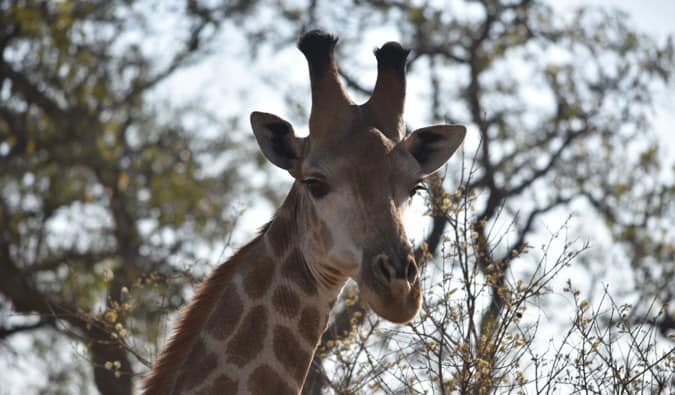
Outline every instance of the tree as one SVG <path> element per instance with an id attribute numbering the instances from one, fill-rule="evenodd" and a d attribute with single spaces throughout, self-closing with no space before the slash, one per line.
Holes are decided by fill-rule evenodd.
<path id="1" fill-rule="evenodd" d="M 173 3 L 175 18 L 181 21 L 177 46 L 159 55 L 143 47 L 138 39 L 157 25 L 146 18 L 167 3 L 123 1 L 9 1 L 0 1 L 0 289 L 0 306 L 7 315 L 0 322 L 0 340 L 39 328 L 44 336 L 35 335 L 35 348 L 48 361 L 58 360 L 64 337 L 82 343 L 83 358 L 90 363 L 96 388 L 102 394 L 129 394 L 139 364 L 147 355 L 132 345 L 158 342 L 165 316 L 163 308 L 175 309 L 183 303 L 183 289 L 193 277 L 186 264 L 195 265 L 202 249 L 223 238 L 234 219 L 228 209 L 231 196 L 242 191 L 235 184 L 240 176 L 234 167 L 213 165 L 226 149 L 235 146 L 229 136 L 208 139 L 189 130 L 199 125 L 214 128 L 215 119 L 195 108 L 161 108 L 147 100 L 148 92 L 181 68 L 204 57 L 209 41 L 225 18 L 246 12 L 250 2 L 230 2 L 210 9 L 190 1 Z M 78 383 L 69 370 L 81 371 L 85 381 L 90 375 L 83 364 L 45 363 L 51 392 L 77 392 L 71 386 L 86 387 L 86 381 Z M 26 318 L 12 319 L 17 314 Z"/>

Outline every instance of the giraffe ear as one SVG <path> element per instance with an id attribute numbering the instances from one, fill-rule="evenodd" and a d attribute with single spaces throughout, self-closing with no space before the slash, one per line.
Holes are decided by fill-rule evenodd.
<path id="1" fill-rule="evenodd" d="M 301 158 L 304 139 L 296 138 L 292 125 L 288 122 L 277 116 L 272 114 L 260 112 L 252 112 L 250 118 L 251 123 L 254 134 L 261 149 L 266 158 L 275 165 L 283 169 L 291 171 L 295 169 Z"/>
<path id="2" fill-rule="evenodd" d="M 443 165 L 453 154 L 463 141 L 466 133 L 466 127 L 461 125 L 435 125 L 416 130 L 405 138 L 403 142 L 405 148 L 416 159 L 420 166 L 424 176 L 431 174 Z"/>

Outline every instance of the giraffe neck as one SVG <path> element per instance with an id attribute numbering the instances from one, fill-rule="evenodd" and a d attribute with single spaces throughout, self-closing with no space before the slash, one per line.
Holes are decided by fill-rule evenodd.
<path id="1" fill-rule="evenodd" d="M 303 249 L 311 239 L 307 216 L 300 210 L 301 202 L 294 188 L 279 211 L 264 232 L 213 273 L 205 282 L 179 324 L 173 339 L 159 360 L 146 384 L 146 393 L 205 394 L 211 393 L 296 394 L 300 392 L 316 347 L 325 328 L 331 308 L 347 277 L 324 269 L 326 265 L 308 262 Z M 156 391 L 148 384 L 161 368 L 163 360 L 170 359 L 172 352 L 175 359 L 171 364 L 174 369 L 164 369 L 165 386 Z M 181 353 L 176 352 L 178 340 L 183 340 Z M 193 332 L 192 338 L 178 339 L 183 334 Z M 201 317 L 195 317 L 195 311 L 207 310 Z"/>

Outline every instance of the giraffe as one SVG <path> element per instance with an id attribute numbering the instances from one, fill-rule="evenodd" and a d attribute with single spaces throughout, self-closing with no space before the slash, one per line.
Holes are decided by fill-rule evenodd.
<path id="1" fill-rule="evenodd" d="M 337 38 L 317 29 L 301 36 L 297 45 L 309 64 L 312 104 L 309 122 L 310 135 L 304 138 L 297 138 L 291 124 L 278 116 L 254 111 L 250 118 L 255 137 L 265 157 L 273 164 L 287 171 L 295 180 L 287 197 L 272 219 L 256 237 L 215 270 L 200 286 L 194 298 L 183 312 L 171 338 L 143 383 L 144 394 L 296 394 L 300 392 L 314 353 L 338 295 L 349 277 L 357 282 L 363 300 L 380 316 L 395 323 L 408 322 L 416 316 L 422 301 L 418 269 L 402 223 L 403 214 L 420 182 L 443 165 L 463 141 L 467 129 L 459 125 L 438 125 L 421 128 L 406 136 L 403 120 L 406 60 L 409 52 L 396 42 L 389 42 L 374 51 L 379 65 L 374 92 L 365 104 L 355 105 L 342 88 L 334 55 Z"/>

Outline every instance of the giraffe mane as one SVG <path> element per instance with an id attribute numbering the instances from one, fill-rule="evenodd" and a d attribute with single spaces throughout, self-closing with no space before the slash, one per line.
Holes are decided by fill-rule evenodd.
<path id="1" fill-rule="evenodd" d="M 167 344 L 144 381 L 142 387 L 142 393 L 147 395 L 162 394 L 170 394 L 179 370 L 187 355 L 194 345 L 199 333 L 212 311 L 218 299 L 240 265 L 247 253 L 261 238 L 268 225 L 266 225 L 254 239 L 240 249 L 223 264 L 216 268 L 206 281 L 201 284 L 192 300 L 180 313 L 181 318 L 175 326 L 171 337 Z"/>

